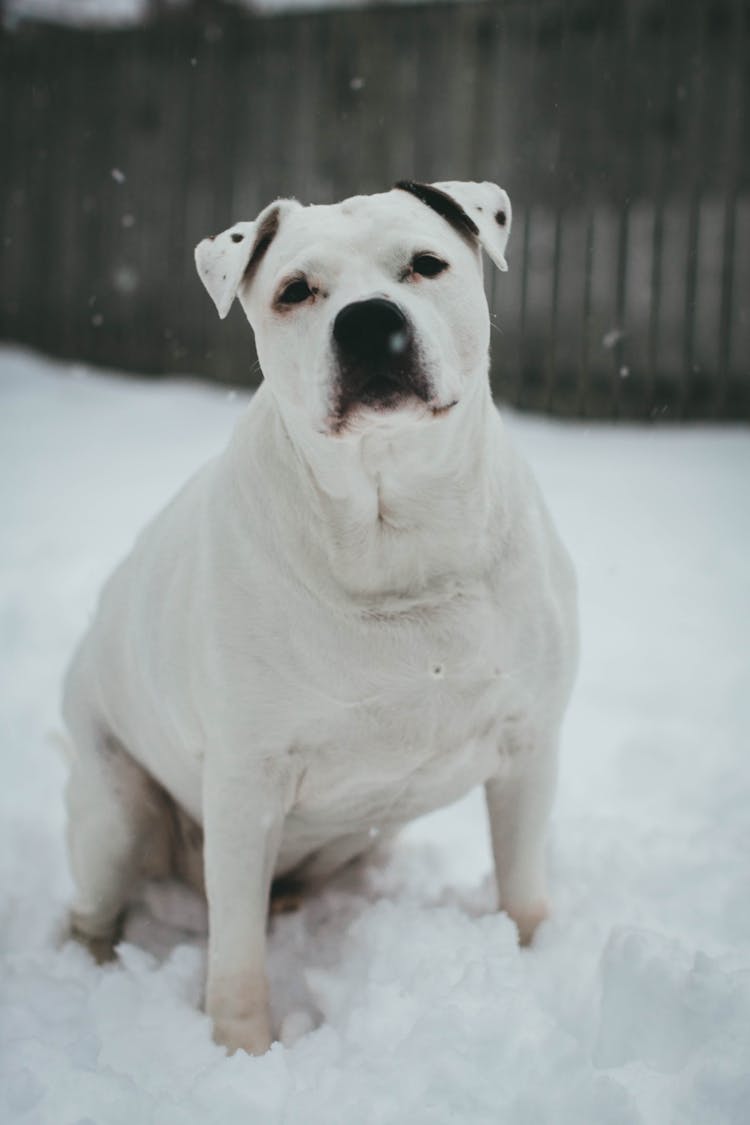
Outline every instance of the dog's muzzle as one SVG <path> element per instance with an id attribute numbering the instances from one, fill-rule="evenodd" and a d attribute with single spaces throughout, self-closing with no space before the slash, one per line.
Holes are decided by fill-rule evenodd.
<path id="1" fill-rule="evenodd" d="M 415 397 L 426 402 L 430 397 L 428 383 L 421 369 L 410 323 L 399 307 L 388 299 L 376 297 L 346 305 L 337 315 L 332 329 L 339 370 L 337 414 L 342 417 L 359 404 L 383 409 L 394 407 L 404 398 Z"/>

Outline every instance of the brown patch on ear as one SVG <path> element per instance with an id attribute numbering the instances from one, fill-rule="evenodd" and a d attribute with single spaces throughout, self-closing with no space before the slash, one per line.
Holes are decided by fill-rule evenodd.
<path id="1" fill-rule="evenodd" d="M 458 203 L 447 193 L 430 185 L 409 181 L 399 181 L 393 186 L 413 195 L 440 215 L 464 237 L 471 241 L 479 235 L 479 228 Z"/>
<path id="2" fill-rule="evenodd" d="M 257 233 L 255 241 L 243 278 L 243 282 L 249 281 L 255 272 L 278 230 L 280 218 L 280 210 L 277 206 L 265 217 Z"/>

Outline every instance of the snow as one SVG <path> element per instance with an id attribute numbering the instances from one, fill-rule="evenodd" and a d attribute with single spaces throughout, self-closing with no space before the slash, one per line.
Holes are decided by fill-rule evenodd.
<path id="1" fill-rule="evenodd" d="M 25 21 L 38 21 L 82 27 L 126 28 L 145 22 L 154 6 L 147 0 L 6 0 L 4 19 L 7 27 L 14 27 Z M 412 0 L 230 0 L 230 2 L 252 14 L 273 14 L 278 12 L 367 7 L 377 3 L 392 5 L 415 2 Z M 189 0 L 166 0 L 167 7 L 179 8 L 187 4 Z M 361 88 L 362 79 L 353 79 L 352 89 Z M 437 0 L 418 0 L 424 3 L 433 3 Z"/>
<path id="2" fill-rule="evenodd" d="M 73 26 L 119 28 L 133 26 L 142 22 L 148 14 L 149 0 L 7 0 L 4 17 L 7 26 L 13 27 L 23 20 L 56 23 Z"/>
<path id="3" fill-rule="evenodd" d="M 283 1039 L 263 1058 L 229 1057 L 214 1043 L 200 1005 L 205 956 L 203 904 L 176 886 L 149 890 L 131 917 L 119 964 L 98 968 L 80 947 L 61 941 L 70 882 L 65 856 L 58 692 L 62 668 L 94 604 L 99 584 L 144 522 L 196 465 L 223 446 L 246 397 L 187 382 L 144 382 L 61 365 L 7 347 L 0 351 L 0 439 L 4 469 L 0 501 L 0 755 L 0 1121 L 36 1125 L 190 1125 L 214 1120 L 225 1125 L 402 1125 L 589 1125 L 741 1125 L 750 1113 L 750 774 L 747 666 L 750 433 L 745 429 L 618 428 L 510 417 L 509 424 L 534 466 L 581 574 L 583 643 L 581 674 L 565 731 L 560 785 L 549 844 L 554 911 L 531 950 L 519 951 L 511 922 L 494 908 L 487 829 L 479 793 L 414 824 L 373 865 L 339 879 L 297 913 L 275 918 L 269 940 L 274 1016 Z"/>

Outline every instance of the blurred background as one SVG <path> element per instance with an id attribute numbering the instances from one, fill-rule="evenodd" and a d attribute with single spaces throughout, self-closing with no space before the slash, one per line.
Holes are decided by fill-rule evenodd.
<path id="1" fill-rule="evenodd" d="M 574 417 L 671 420 L 750 419 L 750 4 L 744 0 L 497 0 L 303 9 L 199 0 L 5 0 L 0 48 L 1 187 L 0 339 L 28 344 L 48 354 L 149 375 L 183 372 L 228 384 L 252 385 L 259 378 L 249 329 L 237 304 L 222 324 L 194 272 L 194 243 L 257 211 L 277 195 L 318 203 L 385 189 L 398 179 L 490 179 L 507 187 L 515 207 L 507 276 L 486 276 L 494 321 L 492 379 L 497 396 L 521 408 Z"/>

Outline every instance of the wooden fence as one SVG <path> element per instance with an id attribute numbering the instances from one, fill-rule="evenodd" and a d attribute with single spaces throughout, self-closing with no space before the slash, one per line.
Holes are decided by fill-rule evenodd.
<path id="1" fill-rule="evenodd" d="M 250 332 L 238 308 L 219 323 L 193 269 L 192 249 L 199 239 L 257 211 L 278 194 L 319 203 L 384 188 L 398 179 L 493 179 L 508 188 L 516 208 L 508 274 L 488 279 L 493 313 L 493 382 L 498 395 L 522 407 L 572 416 L 627 418 L 750 418 L 750 3 L 740 0 L 489 0 L 479 3 L 379 7 L 260 17 L 214 2 L 159 13 L 143 27 L 121 31 L 79 30 L 24 24 L 0 36 L 1 195 L 0 338 L 27 342 L 50 353 L 142 373 L 188 372 L 233 384 L 257 380 Z"/>

